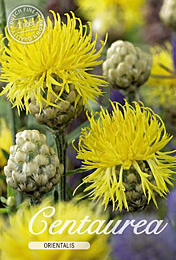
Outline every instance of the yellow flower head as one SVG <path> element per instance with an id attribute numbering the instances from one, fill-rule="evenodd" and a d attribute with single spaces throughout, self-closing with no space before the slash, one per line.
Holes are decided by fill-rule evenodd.
<path id="1" fill-rule="evenodd" d="M 143 22 L 142 8 L 145 2 L 145 0 L 132 0 L 134 1 L 128 0 L 95 0 L 97 1 L 89 0 L 76 0 L 77 3 L 80 8 L 80 11 L 87 19 L 100 21 L 102 24 L 102 33 L 105 33 L 112 26 L 118 26 L 118 27 L 123 25 L 125 29 L 129 29 L 136 25 L 142 24 Z"/>
<path id="2" fill-rule="evenodd" d="M 134 197 L 133 187 L 130 187 L 128 194 L 126 188 L 130 178 L 136 178 L 141 185 L 138 185 L 135 192 L 141 188 L 143 196 L 144 194 L 150 203 L 151 197 L 156 205 L 155 195 L 157 192 L 160 196 L 164 196 L 168 191 L 167 184 L 171 184 L 170 180 L 173 173 L 173 169 L 176 165 L 175 158 L 171 156 L 171 152 L 159 152 L 172 138 L 167 133 L 164 124 L 158 115 L 155 114 L 151 109 L 146 107 L 141 103 L 134 102 L 134 107 L 129 105 L 127 101 L 123 107 L 118 103 L 112 103 L 113 111 L 111 116 L 107 110 L 102 109 L 96 122 L 93 114 L 88 118 L 90 122 L 90 128 L 83 129 L 79 141 L 77 158 L 83 160 L 83 168 L 89 170 L 95 169 L 93 173 L 83 179 L 83 183 L 87 183 L 91 184 L 84 191 L 90 191 L 89 196 L 95 200 L 100 200 L 102 197 L 105 209 L 110 201 L 112 202 L 114 211 L 117 201 L 117 208 L 121 211 L 123 207 L 129 210 L 127 195 Z M 133 185 L 136 184 L 134 180 Z M 139 166 L 143 164 L 145 166 Z"/>
<path id="3" fill-rule="evenodd" d="M 150 95 L 149 102 L 152 104 L 154 100 L 156 102 L 157 99 L 158 104 L 163 105 L 175 105 L 176 95 L 176 77 L 172 56 L 172 47 L 170 43 L 166 43 L 165 48 L 160 46 L 156 46 L 151 49 L 151 51 L 153 55 L 153 60 L 151 72 L 151 76 L 146 84 L 152 87 L 148 87 L 148 95 Z"/>
<path id="4" fill-rule="evenodd" d="M 91 24 L 86 25 L 82 25 L 81 20 L 72 13 L 72 17 L 67 13 L 67 24 L 61 23 L 60 15 L 53 12 L 54 20 L 54 26 L 48 16 L 46 29 L 42 37 L 34 43 L 28 44 L 22 44 L 15 41 L 9 36 L 6 30 L 6 36 L 8 40 L 8 47 L 6 47 L 2 62 L 2 72 L 0 80 L 8 83 L 1 94 L 1 95 L 7 93 L 7 96 L 15 107 L 17 105 L 18 110 L 26 108 L 27 113 L 29 110 L 29 101 L 32 95 L 35 97 L 37 102 L 42 109 L 42 102 L 47 105 L 56 106 L 54 102 L 51 102 L 51 95 L 55 97 L 56 100 L 63 99 L 63 95 L 70 92 L 70 85 L 73 85 L 79 94 L 75 102 L 77 102 L 81 96 L 85 105 L 89 99 L 93 100 L 101 94 L 101 92 L 98 86 L 104 86 L 106 83 L 101 76 L 88 73 L 93 67 L 103 63 L 99 60 L 105 43 L 101 41 L 102 45 L 100 50 L 96 52 L 97 36 L 92 42 L 92 33 Z M 53 90 L 53 85 L 57 86 L 61 89 L 58 96 Z"/>
<path id="5" fill-rule="evenodd" d="M 5 166 L 7 161 L 3 154 L 2 149 L 8 153 L 10 152 L 10 147 L 12 144 L 12 136 L 11 131 L 7 126 L 3 118 L 2 120 L 1 118 L 0 123 L 0 166 L 1 168 Z"/>
<path id="6" fill-rule="evenodd" d="M 28 260 L 40 259 L 45 260 L 95 260 L 109 259 L 107 257 L 109 251 L 108 240 L 108 236 L 103 234 L 104 235 L 88 234 L 87 232 L 83 234 L 69 234 L 67 230 L 71 227 L 71 223 L 65 228 L 61 234 L 49 234 L 49 226 L 57 220 L 61 220 L 62 224 L 55 227 L 52 231 L 55 232 L 59 231 L 66 221 L 72 220 L 76 220 L 76 224 L 72 231 L 74 231 L 78 228 L 82 221 L 87 216 L 89 216 L 89 220 L 94 221 L 98 219 L 101 220 L 105 219 L 100 212 L 93 211 L 93 208 L 88 204 L 84 202 L 77 204 L 73 202 L 64 202 L 54 205 L 55 213 L 52 217 L 44 217 L 43 213 L 40 213 L 33 223 L 33 231 L 37 233 L 44 229 L 44 224 L 41 220 L 46 221 L 47 225 L 46 231 L 39 235 L 33 235 L 29 230 L 29 224 L 31 219 L 39 210 L 52 205 L 51 201 L 46 200 L 39 206 L 32 207 L 29 209 L 23 210 L 18 212 L 10 218 L 10 226 L 5 228 L 3 223 L 0 235 L 0 243 L 1 259 L 8 260 L 16 259 L 21 260 L 27 259 Z M 60 242 L 90 242 L 90 249 L 83 251 L 85 250 L 29 250 L 28 245 L 31 241 L 42 242 L 44 241 L 49 242 L 55 241 Z M 49 216 L 53 211 L 50 209 L 45 210 L 45 215 Z M 86 230 L 89 226 L 90 222 L 85 223 L 82 231 Z M 91 229 L 97 228 L 97 224 Z"/>

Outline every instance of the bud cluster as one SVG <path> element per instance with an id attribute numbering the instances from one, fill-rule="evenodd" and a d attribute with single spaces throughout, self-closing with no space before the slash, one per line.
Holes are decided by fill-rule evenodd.
<path id="1" fill-rule="evenodd" d="M 108 81 L 113 88 L 122 89 L 127 89 L 133 86 L 138 87 L 144 84 L 147 80 L 150 74 L 152 60 L 151 56 L 129 42 L 118 40 L 111 45 L 107 52 L 107 56 L 106 60 L 103 64 L 103 70 L 104 76 L 106 76 Z"/>
<path id="2" fill-rule="evenodd" d="M 83 104 L 82 99 L 78 94 L 78 93 L 75 89 L 75 87 L 71 85 L 70 87 L 69 85 L 70 91 L 69 93 L 63 93 L 60 98 L 58 98 L 61 90 L 61 86 L 55 86 L 54 85 L 53 90 L 55 94 L 50 94 L 50 102 L 55 104 L 55 106 L 46 105 L 44 101 L 43 100 L 42 106 L 42 110 L 40 109 L 40 105 L 36 103 L 36 100 L 34 96 L 31 97 L 31 102 L 29 106 L 30 107 L 30 111 L 39 123 L 44 124 L 55 130 L 59 129 L 63 129 L 69 125 L 81 112 L 83 108 Z"/>
<path id="3" fill-rule="evenodd" d="M 129 211 L 132 212 L 133 212 L 144 209 L 147 205 L 148 199 L 145 195 L 142 186 L 141 179 L 138 173 L 134 167 L 132 165 L 131 168 L 128 170 L 124 170 L 123 179 L 123 184 L 125 188 L 125 192 L 127 201 L 129 207 Z M 150 169 L 147 166 L 145 162 L 141 161 L 140 163 L 139 161 L 139 165 L 141 169 L 141 170 L 148 174 L 149 176 L 148 180 L 150 180 L 150 182 L 154 184 L 154 179 Z M 117 175 L 119 172 L 119 167 L 117 167 L 116 169 L 117 171 Z"/>
<path id="4" fill-rule="evenodd" d="M 42 197 L 46 193 L 52 190 L 54 186 L 58 183 L 63 172 L 63 166 L 60 162 L 53 148 L 47 146 L 46 141 L 46 136 L 42 134 L 37 130 L 27 130 L 20 132 L 16 135 L 16 145 L 10 147 L 10 155 L 7 166 L 4 169 L 6 177 L 7 183 L 13 188 L 19 191 L 19 192 L 23 192 L 35 199 Z"/>

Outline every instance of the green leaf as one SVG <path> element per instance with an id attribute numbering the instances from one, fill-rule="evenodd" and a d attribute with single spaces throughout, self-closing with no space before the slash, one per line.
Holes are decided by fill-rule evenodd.
<path id="1" fill-rule="evenodd" d="M 7 161 L 9 158 L 9 153 L 3 149 L 1 149 L 4 156 Z"/>
<path id="2" fill-rule="evenodd" d="M 0 28 L 3 33 L 4 37 L 5 36 L 5 32 L 3 31 L 5 31 L 6 21 L 6 13 L 5 4 L 5 0 L 0 0 L 0 11 L 1 9 L 0 16 L 0 27 L 2 28 Z"/>
<path id="3" fill-rule="evenodd" d="M 76 174 L 81 173 L 87 172 L 89 170 L 83 170 L 85 169 L 77 168 L 79 169 L 72 170 L 67 172 L 66 175 L 69 176 Z"/>

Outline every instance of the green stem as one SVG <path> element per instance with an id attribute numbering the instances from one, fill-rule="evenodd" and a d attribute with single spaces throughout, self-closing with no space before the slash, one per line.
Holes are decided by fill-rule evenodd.
<path id="1" fill-rule="evenodd" d="M 16 111 L 15 107 L 14 110 L 11 106 L 11 110 L 12 126 L 12 136 L 14 146 L 16 142 L 16 140 L 17 127 L 16 116 Z M 22 201 L 23 199 L 22 194 L 17 191 L 16 191 L 8 185 L 8 197 L 11 196 L 13 196 L 10 194 L 14 194 L 12 195 L 15 196 L 17 204 L 18 206 Z"/>
<path id="2" fill-rule="evenodd" d="M 128 91 L 126 95 L 127 97 L 127 99 L 130 105 L 131 104 L 132 106 L 133 102 L 134 101 L 139 101 L 139 97 L 138 88 L 136 87 L 131 87 Z"/>
<path id="3" fill-rule="evenodd" d="M 16 127 L 16 120 L 15 109 L 11 108 L 11 112 L 12 126 L 12 135 L 13 145 L 15 145 L 16 137 L 17 130 Z M 12 188 L 8 185 L 7 186 L 7 197 L 14 196 L 15 196 L 17 204 L 18 206 L 22 201 L 22 196 Z"/>
<path id="4" fill-rule="evenodd" d="M 15 109 L 11 108 L 11 112 L 12 124 L 12 134 L 13 144 L 15 144 L 16 140 L 17 127 L 16 126 L 16 115 L 15 111 L 16 113 Z"/>
<path id="5" fill-rule="evenodd" d="M 159 63 L 159 66 L 168 72 L 172 74 L 175 74 L 174 70 L 171 69 L 166 66 L 166 65 Z"/>
<path id="6" fill-rule="evenodd" d="M 3 32 L 3 36 L 5 37 L 5 33 L 6 21 L 6 15 L 5 2 L 4 0 L 0 0 L 0 4 L 1 16 L 1 20 L 0 24 L 2 32 Z M 15 110 L 14 112 L 12 108 L 12 132 L 13 144 L 15 144 L 16 127 L 15 124 Z M 7 186 L 7 197 L 14 196 L 15 194 L 15 190 L 13 189 L 8 185 Z M 5 42 L 5 46 L 7 43 L 8 42 Z"/>
<path id="7" fill-rule="evenodd" d="M 152 79 L 153 78 L 162 79 L 175 79 L 176 77 L 176 75 L 167 75 L 169 76 L 161 75 L 151 74 Z"/>
<path id="8" fill-rule="evenodd" d="M 6 21 L 6 16 L 5 1 L 4 0 L 0 0 L 0 4 L 1 16 L 1 23 L 0 24 L 2 32 L 3 32 L 3 36 L 5 37 L 5 33 Z"/>
<path id="9" fill-rule="evenodd" d="M 67 144 L 65 136 L 65 130 L 57 130 L 59 131 L 55 131 L 56 140 L 56 144 L 58 153 L 58 158 L 59 156 L 60 163 L 64 165 L 64 172 L 61 178 L 60 183 L 60 191 L 59 189 L 60 196 L 60 200 L 65 201 L 66 199 L 66 156 Z"/>

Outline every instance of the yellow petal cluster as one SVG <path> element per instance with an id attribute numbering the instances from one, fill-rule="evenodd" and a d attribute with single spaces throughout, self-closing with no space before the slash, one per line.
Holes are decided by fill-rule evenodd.
<path id="1" fill-rule="evenodd" d="M 82 168 L 89 170 L 94 170 L 94 172 L 83 179 L 83 183 L 91 184 L 85 190 L 85 192 L 89 191 L 88 195 L 94 200 L 98 200 L 102 199 L 102 204 L 105 204 L 105 210 L 110 200 L 113 205 L 113 209 L 119 209 L 120 211 L 124 208 L 128 209 L 128 205 L 125 192 L 125 187 L 123 183 L 124 171 L 129 170 L 133 167 L 137 172 L 141 181 L 143 192 L 148 199 L 148 204 L 152 198 L 157 207 L 155 196 L 157 192 L 161 196 L 167 195 L 168 189 L 167 184 L 172 185 L 171 181 L 176 163 L 175 157 L 171 156 L 171 152 L 160 152 L 172 138 L 166 131 L 165 126 L 160 117 L 156 114 L 151 109 L 146 107 L 141 103 L 134 102 L 134 107 L 130 105 L 126 101 L 124 107 L 117 103 L 112 103 L 113 110 L 111 114 L 102 108 L 99 114 L 99 119 L 95 120 L 94 115 L 88 116 L 90 124 L 90 128 L 84 128 L 79 139 L 78 152 L 77 159 L 81 159 L 83 162 Z M 150 169 L 151 174 L 140 169 L 140 162 L 145 162 L 147 168 Z M 155 184 L 149 180 L 153 177 Z"/>
<path id="2" fill-rule="evenodd" d="M 148 87 L 148 91 L 146 90 L 148 98 L 150 103 L 156 102 L 156 100 L 159 105 L 175 105 L 176 95 L 176 75 L 173 62 L 172 55 L 172 48 L 171 44 L 167 42 L 164 47 L 158 46 L 152 47 L 151 51 L 153 55 L 153 62 L 152 64 L 151 75 L 147 83 Z"/>
<path id="3" fill-rule="evenodd" d="M 101 21 L 102 25 L 102 30 L 104 34 L 110 27 L 115 25 L 119 27 L 124 25 L 124 28 L 128 30 L 134 26 L 139 25 L 143 23 L 143 18 L 142 9 L 145 3 L 145 0 L 132 0 L 134 1 L 128 0 L 95 0 L 97 1 L 89 0 L 76 0 L 77 3 L 80 9 L 80 12 L 89 20 L 97 20 Z"/>
<path id="4" fill-rule="evenodd" d="M 44 213 L 40 213 L 34 222 L 32 229 L 37 233 L 44 229 L 44 224 L 42 220 L 47 222 L 47 228 L 41 235 L 33 235 L 29 230 L 29 224 L 32 218 L 39 210 L 52 205 L 51 199 L 45 199 L 40 206 L 34 206 L 29 209 L 23 209 L 19 211 L 14 215 L 10 217 L 10 223 L 8 227 L 2 222 L 0 228 L 1 229 L 0 236 L 0 249 L 1 259 L 6 260 L 10 260 L 14 259 L 23 260 L 25 259 L 30 260 L 38 259 L 45 260 L 85 260 L 98 260 L 107 259 L 110 249 L 108 243 L 108 235 L 87 234 L 87 232 L 79 235 L 77 233 L 73 234 L 68 234 L 68 230 L 71 225 L 68 225 L 61 234 L 50 235 L 48 231 L 51 224 L 57 220 L 61 220 L 63 224 L 69 220 L 76 220 L 76 224 L 74 230 L 78 228 L 85 216 L 89 216 L 90 220 L 94 221 L 97 219 L 102 220 L 103 216 L 98 211 L 94 211 L 92 206 L 84 202 L 77 204 L 74 202 L 62 202 L 54 205 L 55 213 L 51 218 L 44 217 Z M 33 241 L 40 242 L 46 241 L 47 242 L 89 242 L 91 246 L 89 250 L 30 250 L 28 247 L 28 243 Z M 62 226 L 56 225 L 52 232 L 59 230 Z M 47 216 L 51 214 L 51 210 L 49 209 L 44 211 Z M 89 227 L 90 223 L 86 222 L 83 230 L 85 230 Z M 105 215 L 103 219 L 106 219 Z"/>
<path id="5" fill-rule="evenodd" d="M 4 119 L 1 119 L 0 122 L 0 167 L 2 168 L 6 165 L 7 161 L 3 154 L 2 149 L 8 153 L 10 152 L 10 147 L 12 144 L 12 137 L 11 130 L 8 128 Z"/>
<path id="6" fill-rule="evenodd" d="M 42 109 L 42 103 L 47 105 L 56 106 L 54 102 L 51 102 L 51 95 L 57 99 L 64 99 L 64 93 L 70 93 L 70 85 L 74 85 L 79 94 L 75 102 L 82 98 L 85 105 L 88 101 L 88 99 L 95 100 L 101 93 L 100 86 L 105 86 L 106 84 L 102 76 L 96 75 L 89 73 L 94 67 L 102 63 L 100 59 L 104 46 L 105 42 L 101 41 L 102 46 L 98 51 L 96 50 L 97 36 L 92 41 L 92 35 L 91 22 L 83 26 L 80 19 L 75 17 L 74 13 L 66 14 L 67 20 L 66 24 L 62 23 L 61 20 L 60 15 L 52 12 L 54 19 L 54 25 L 48 16 L 47 21 L 47 25 L 44 33 L 42 37 L 34 43 L 26 44 L 22 44 L 17 42 L 10 37 L 6 30 L 6 36 L 8 40 L 8 47 L 5 47 L 5 51 L 2 58 L 2 71 L 0 80 L 8 83 L 1 93 L 1 95 L 6 93 L 13 105 L 17 107 L 19 111 L 25 108 L 28 113 L 29 109 L 29 101 L 32 94 L 36 99 Z M 61 89 L 59 95 L 56 95 L 53 89 L 53 85 L 57 86 Z"/>

